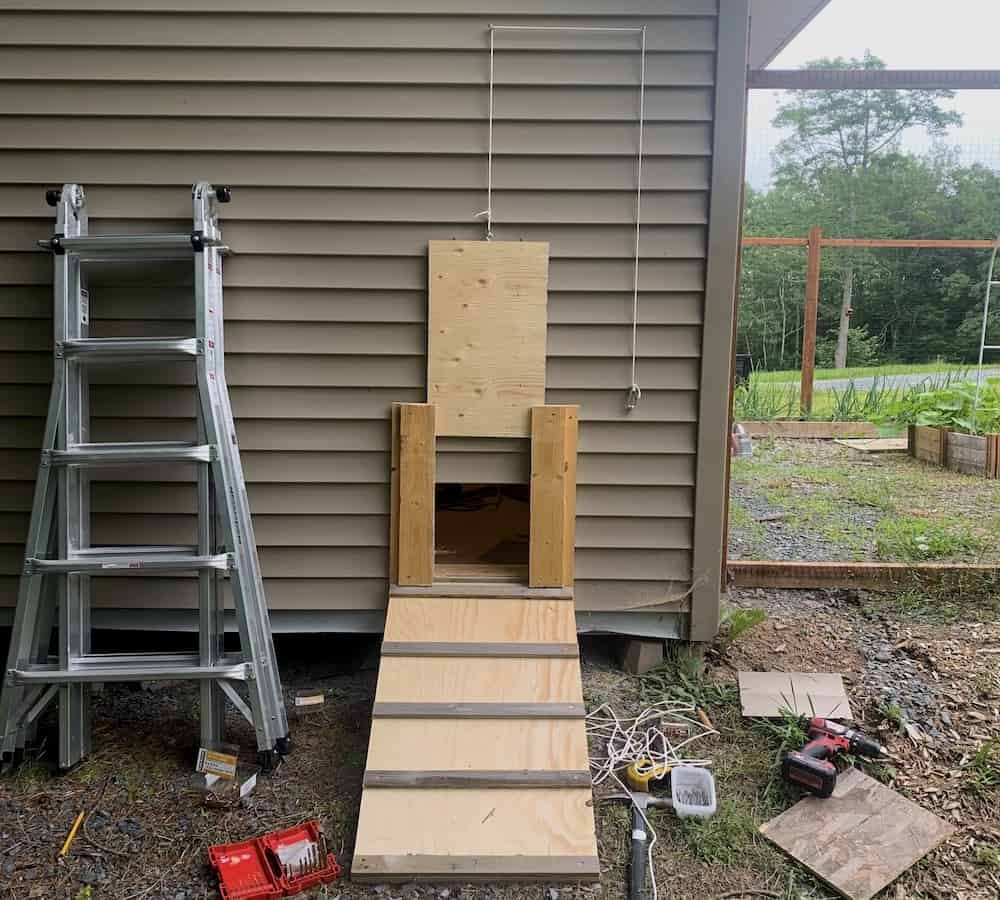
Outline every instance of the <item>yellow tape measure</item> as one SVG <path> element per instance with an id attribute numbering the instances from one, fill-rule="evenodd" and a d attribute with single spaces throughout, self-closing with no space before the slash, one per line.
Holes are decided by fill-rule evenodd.
<path id="1" fill-rule="evenodd" d="M 631 790 L 648 793 L 650 782 L 660 780 L 670 773 L 672 767 L 665 765 L 654 765 L 651 759 L 641 759 L 630 764 L 625 770 L 625 780 Z"/>

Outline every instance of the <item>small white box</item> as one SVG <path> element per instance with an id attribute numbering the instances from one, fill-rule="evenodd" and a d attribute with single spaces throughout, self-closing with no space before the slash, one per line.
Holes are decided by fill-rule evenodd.
<path id="1" fill-rule="evenodd" d="M 711 818 L 716 812 L 716 795 L 714 779 L 709 770 L 699 767 L 682 765 L 674 767 L 670 773 L 672 801 L 674 810 L 679 817 Z"/>

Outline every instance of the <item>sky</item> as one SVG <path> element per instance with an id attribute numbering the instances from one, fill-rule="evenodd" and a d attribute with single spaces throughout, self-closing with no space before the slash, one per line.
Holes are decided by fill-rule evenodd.
<path id="1" fill-rule="evenodd" d="M 952 69 L 957 68 L 1000 68 L 1000 0 L 833 0 L 780 54 L 770 66 L 777 68 L 797 68 L 806 62 L 821 57 L 861 57 L 867 49 L 884 60 L 890 68 Z M 1000 170 L 1000 91 L 961 91 L 946 105 L 963 113 L 964 126 L 950 131 L 944 143 L 959 146 L 963 163 L 981 162 Z M 766 188 L 770 177 L 770 154 L 783 135 L 769 124 L 776 111 L 779 98 L 788 92 L 756 90 L 750 92 L 748 131 L 747 177 L 756 188 Z M 903 146 L 917 153 L 930 145 L 926 136 L 908 133 Z"/>

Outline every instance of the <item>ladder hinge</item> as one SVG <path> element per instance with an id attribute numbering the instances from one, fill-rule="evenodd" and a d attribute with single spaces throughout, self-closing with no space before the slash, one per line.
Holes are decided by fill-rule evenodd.
<path id="1" fill-rule="evenodd" d="M 48 248 L 53 253 L 56 255 L 65 255 L 65 249 L 62 244 L 60 236 L 54 235 L 49 241 L 39 241 L 40 245 Z"/>
<path id="2" fill-rule="evenodd" d="M 204 250 L 204 232 L 199 230 L 197 231 L 193 231 L 191 235 L 191 243 L 195 252 L 200 252 Z"/>

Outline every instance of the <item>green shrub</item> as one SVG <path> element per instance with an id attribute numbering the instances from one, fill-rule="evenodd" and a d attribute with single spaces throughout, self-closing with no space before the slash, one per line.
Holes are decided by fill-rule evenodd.
<path id="1" fill-rule="evenodd" d="M 867 327 L 863 326 L 848 329 L 847 354 L 847 364 L 851 366 L 867 366 L 876 364 L 882 349 L 882 340 L 877 336 L 868 335 Z M 836 332 L 830 332 L 830 336 L 817 342 L 815 359 L 817 368 L 833 368 L 837 341 Z"/>

